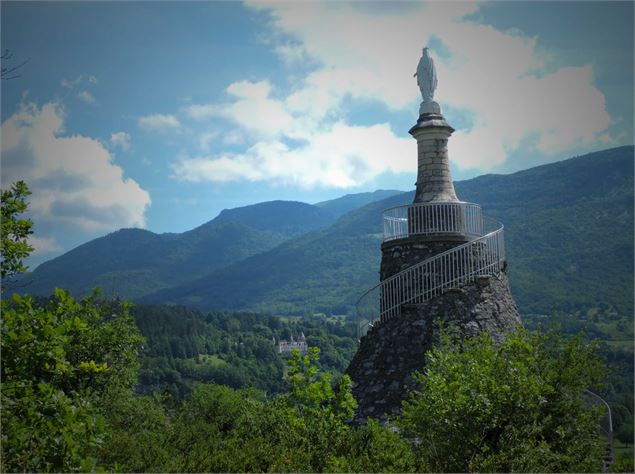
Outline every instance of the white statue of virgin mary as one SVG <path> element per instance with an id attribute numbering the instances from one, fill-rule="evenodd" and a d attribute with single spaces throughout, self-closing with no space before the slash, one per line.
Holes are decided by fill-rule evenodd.
<path id="1" fill-rule="evenodd" d="M 437 86 L 437 77 L 433 59 L 429 54 L 428 47 L 423 48 L 422 56 L 419 61 L 415 75 L 417 78 L 417 83 L 420 89 L 422 95 L 423 103 L 432 102 L 435 90 Z"/>

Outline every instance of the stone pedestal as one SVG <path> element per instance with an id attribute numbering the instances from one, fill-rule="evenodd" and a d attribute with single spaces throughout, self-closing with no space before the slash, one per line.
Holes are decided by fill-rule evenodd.
<path id="1" fill-rule="evenodd" d="M 458 201 L 453 185 L 449 166 L 447 146 L 447 142 L 454 130 L 445 120 L 441 114 L 438 104 L 432 102 L 430 106 L 424 110 L 424 114 L 420 115 L 416 125 L 411 128 L 409 132 L 417 141 L 418 147 L 418 170 L 414 203 L 429 202 L 454 202 Z"/>
<path id="2" fill-rule="evenodd" d="M 424 369 L 424 354 L 431 348 L 435 338 L 435 321 L 439 320 L 444 323 L 454 323 L 467 335 L 475 335 L 482 331 L 487 331 L 498 341 L 521 324 L 517 308 L 510 292 L 506 275 L 503 271 L 499 276 L 480 277 L 474 282 L 448 292 L 419 305 L 404 305 L 401 316 L 387 320 L 373 328 L 361 339 L 359 348 L 346 372 L 353 379 L 353 393 L 359 405 L 356 420 L 361 421 L 369 417 L 385 420 L 387 416 L 398 412 L 410 389 L 414 388 L 412 373 Z"/>

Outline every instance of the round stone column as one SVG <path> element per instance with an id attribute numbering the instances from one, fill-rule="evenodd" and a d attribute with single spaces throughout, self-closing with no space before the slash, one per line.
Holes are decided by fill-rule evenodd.
<path id="1" fill-rule="evenodd" d="M 435 101 L 421 105 L 422 112 L 416 124 L 408 132 L 417 140 L 418 148 L 418 170 L 414 203 L 433 202 L 454 202 L 458 201 L 452 180 L 449 165 L 447 145 L 448 139 L 454 131 L 441 114 L 439 106 Z"/>

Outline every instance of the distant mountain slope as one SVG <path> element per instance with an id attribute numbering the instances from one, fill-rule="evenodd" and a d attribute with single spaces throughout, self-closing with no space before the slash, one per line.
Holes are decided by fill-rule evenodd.
<path id="1" fill-rule="evenodd" d="M 335 220 L 331 214 L 315 206 L 299 202 L 273 201 L 224 211 L 212 221 L 182 234 L 156 234 L 142 229 L 123 229 L 89 242 L 39 266 L 28 278 L 32 282 L 24 290 L 30 293 L 47 295 L 51 293 L 54 287 L 63 287 L 77 294 L 83 294 L 100 285 L 106 295 L 114 294 L 127 298 L 137 298 L 160 289 L 184 283 L 227 265 L 272 248 L 290 238 L 306 232 L 327 226 Z"/>
<path id="2" fill-rule="evenodd" d="M 365 202 L 383 197 L 391 191 L 348 195 L 319 206 L 293 201 L 272 201 L 222 211 L 216 218 L 192 230 L 179 234 L 156 234 L 142 229 L 123 229 L 86 243 L 61 256 L 44 263 L 24 279 L 31 283 L 22 290 L 33 294 L 48 295 L 58 286 L 83 295 L 99 285 L 107 296 L 113 295 L 135 299 L 163 289 L 181 285 L 238 261 L 273 248 L 290 238 L 327 227 L 333 223 L 343 208 L 357 202 Z"/>
<path id="3" fill-rule="evenodd" d="M 548 313 L 554 305 L 564 309 L 571 309 L 577 304 L 593 305 L 601 302 L 613 304 L 625 314 L 633 314 L 633 146 L 626 146 L 602 151 L 504 176 L 489 175 L 457 183 L 457 192 L 462 199 L 481 203 L 488 214 L 504 221 L 512 289 L 519 304 L 525 312 Z"/>
<path id="4" fill-rule="evenodd" d="M 258 230 L 279 233 L 291 236 L 299 235 L 310 231 L 324 228 L 333 223 L 335 219 L 331 212 L 324 209 L 319 206 L 293 201 L 283 201 L 277 200 L 223 211 L 212 222 L 216 223 L 227 222 L 239 223 Z"/>
<path id="5" fill-rule="evenodd" d="M 606 303 L 627 314 L 633 310 L 633 146 L 599 152 L 507 175 L 488 175 L 455 184 L 461 199 L 482 204 L 486 213 L 503 221 L 505 225 L 512 289 L 523 312 L 549 312 L 555 307 L 566 309 L 583 304 Z M 381 238 L 381 211 L 386 208 L 411 202 L 413 193 L 403 193 L 368 205 L 344 215 L 330 228 L 290 240 L 273 249 L 238 262 L 185 285 L 178 286 L 146 296 L 143 301 L 188 304 L 206 308 L 253 308 L 284 312 L 324 310 L 339 312 L 351 311 L 357 296 L 377 281 Z"/>
<path id="6" fill-rule="evenodd" d="M 398 194 L 402 194 L 404 191 L 390 190 L 375 190 L 377 191 L 354 194 L 348 194 L 339 198 L 316 203 L 315 206 L 319 207 L 329 212 L 336 217 L 339 217 L 353 210 L 361 207 L 373 202 L 379 201 Z"/>

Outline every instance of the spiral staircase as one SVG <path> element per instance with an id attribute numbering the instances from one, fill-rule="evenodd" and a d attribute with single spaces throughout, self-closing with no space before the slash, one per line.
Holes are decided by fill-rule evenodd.
<path id="1" fill-rule="evenodd" d="M 402 306 L 406 304 L 420 304 L 444 293 L 452 288 L 460 287 L 482 276 L 497 275 L 505 265 L 505 254 L 503 226 L 500 222 L 484 217 L 478 204 L 457 201 L 420 203 L 387 209 L 383 214 L 383 241 L 387 242 L 399 239 L 421 238 L 431 240 L 442 240 L 448 236 L 465 238 L 466 242 L 413 265 L 386 279 L 364 293 L 356 303 L 358 334 L 360 340 L 376 323 L 400 316 Z"/>

